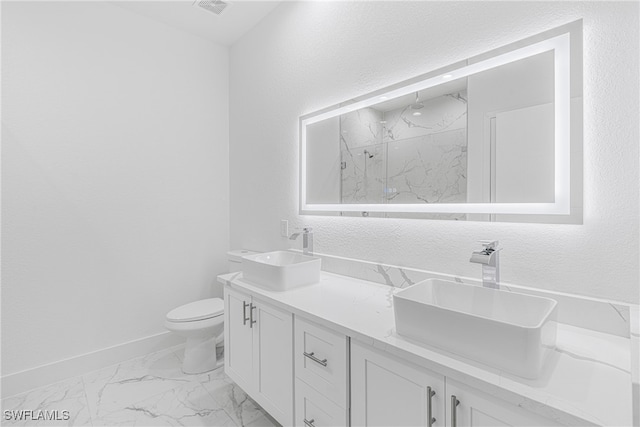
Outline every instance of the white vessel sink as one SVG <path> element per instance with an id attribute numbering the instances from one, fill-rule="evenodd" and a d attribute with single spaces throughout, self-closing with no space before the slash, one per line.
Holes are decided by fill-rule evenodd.
<path id="1" fill-rule="evenodd" d="M 402 335 L 519 376 L 536 380 L 541 375 L 546 358 L 554 349 L 556 337 L 556 301 L 548 298 L 534 296 L 435 279 L 428 279 L 398 292 L 393 296 L 396 332 Z"/>
<path id="2" fill-rule="evenodd" d="M 305 285 L 319 282 L 321 259 L 317 257 L 309 256 L 286 251 L 276 251 L 245 256 L 242 259 L 242 270 L 244 279 L 271 290 L 278 291 L 283 291 Z"/>

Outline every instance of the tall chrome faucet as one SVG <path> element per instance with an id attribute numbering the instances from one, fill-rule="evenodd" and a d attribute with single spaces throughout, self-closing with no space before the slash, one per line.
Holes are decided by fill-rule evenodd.
<path id="1" fill-rule="evenodd" d="M 293 233 L 289 239 L 294 241 L 301 233 L 303 237 L 303 242 L 302 246 L 304 255 L 313 255 L 313 233 L 311 227 L 306 227 L 302 229 L 302 232 Z"/>
<path id="2" fill-rule="evenodd" d="M 482 264 L 482 281 L 483 287 L 499 289 L 500 278 L 499 261 L 499 251 L 503 248 L 498 248 L 499 241 L 482 240 L 478 242 L 484 246 L 482 250 L 473 252 L 469 262 Z"/>

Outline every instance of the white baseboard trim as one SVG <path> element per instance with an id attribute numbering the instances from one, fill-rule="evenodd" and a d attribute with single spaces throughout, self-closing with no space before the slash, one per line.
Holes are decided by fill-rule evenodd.
<path id="1" fill-rule="evenodd" d="M 83 354 L 48 364 L 6 375 L 0 378 L 1 396 L 5 398 L 66 379 L 81 375 L 130 359 L 144 355 L 183 343 L 185 339 L 168 331 L 162 333 Z"/>

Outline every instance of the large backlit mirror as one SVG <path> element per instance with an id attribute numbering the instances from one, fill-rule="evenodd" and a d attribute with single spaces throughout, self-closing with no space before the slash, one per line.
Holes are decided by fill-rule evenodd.
<path id="1" fill-rule="evenodd" d="M 582 22 L 578 21 L 320 111 L 300 118 L 301 155 L 300 202 L 301 214 L 328 214 L 438 218 L 443 219 L 575 223 L 582 221 Z"/>

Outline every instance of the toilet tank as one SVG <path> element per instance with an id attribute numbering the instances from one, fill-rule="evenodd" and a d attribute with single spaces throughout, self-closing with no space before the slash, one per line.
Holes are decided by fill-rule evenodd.
<path id="1" fill-rule="evenodd" d="M 232 250 L 227 252 L 228 266 L 228 271 L 229 273 L 241 271 L 242 265 L 242 256 L 256 254 L 257 252 L 241 249 L 236 250 Z"/>

